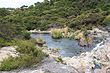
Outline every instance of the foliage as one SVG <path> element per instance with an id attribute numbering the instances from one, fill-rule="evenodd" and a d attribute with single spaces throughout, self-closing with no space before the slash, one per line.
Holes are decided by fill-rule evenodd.
<path id="1" fill-rule="evenodd" d="M 54 56 L 53 59 L 58 62 L 60 62 L 65 65 L 67 64 L 65 63 L 64 63 L 61 57 L 55 58 Z"/>
<path id="2" fill-rule="evenodd" d="M 19 68 L 24 67 L 30 66 L 35 63 L 38 63 L 44 54 L 41 50 L 36 48 L 35 46 L 37 45 L 35 43 L 37 42 L 33 39 L 29 39 L 31 40 L 26 41 L 15 39 L 12 41 L 13 45 L 17 45 L 18 47 L 16 49 L 18 53 L 19 51 L 19 56 L 15 57 L 10 56 L 8 59 L 4 59 L 1 63 L 0 68 L 0 70 L 5 71 L 9 71 L 10 70 Z"/>
<path id="3" fill-rule="evenodd" d="M 58 38 L 62 38 L 63 36 L 63 34 L 57 29 L 55 29 L 51 31 L 52 38 L 53 37 L 57 39 Z"/>
<path id="4" fill-rule="evenodd" d="M 109 15 L 104 19 L 103 24 L 108 25 L 110 25 L 110 15 Z"/>
<path id="5" fill-rule="evenodd" d="M 37 43 L 44 43 L 44 42 L 42 37 L 39 37 L 38 41 L 37 39 Z"/>
<path id="6" fill-rule="evenodd" d="M 29 32 L 25 31 L 24 30 L 23 35 L 26 39 L 30 39 L 31 37 Z"/>
<path id="7" fill-rule="evenodd" d="M 75 36 L 71 36 L 68 38 L 66 39 L 70 39 L 70 40 L 75 38 Z"/>
<path id="8" fill-rule="evenodd" d="M 60 50 L 60 48 L 56 48 L 56 50 Z"/>
<path id="9" fill-rule="evenodd" d="M 6 71 L 18 68 L 19 67 L 18 63 L 17 59 L 18 61 L 17 57 L 13 58 L 15 57 L 9 57 L 8 59 L 4 59 L 1 63 L 0 68 L 0 70 L 5 71 Z"/>

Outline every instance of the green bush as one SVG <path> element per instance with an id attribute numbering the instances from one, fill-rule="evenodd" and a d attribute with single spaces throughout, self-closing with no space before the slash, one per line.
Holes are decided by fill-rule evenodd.
<path id="1" fill-rule="evenodd" d="M 18 68 L 19 66 L 18 57 L 13 58 L 15 57 L 10 57 L 7 59 L 3 59 L 2 63 L 1 61 L 0 70 L 3 71 L 7 71 Z"/>
<path id="2" fill-rule="evenodd" d="M 70 36 L 70 37 L 66 39 L 74 39 L 76 37 L 74 36 Z"/>
<path id="3" fill-rule="evenodd" d="M 54 60 L 58 62 L 60 62 L 65 65 L 67 65 L 66 62 L 64 63 L 61 57 L 55 58 L 57 57 L 53 57 Z"/>
<path id="4" fill-rule="evenodd" d="M 103 24 L 106 25 L 110 25 L 110 15 L 109 15 L 104 19 Z"/>
<path id="5" fill-rule="evenodd" d="M 56 16 L 52 17 L 51 16 L 51 20 L 55 21 L 59 18 Z"/>
<path id="6" fill-rule="evenodd" d="M 81 25 L 81 24 L 80 20 L 76 20 L 71 22 L 70 21 L 69 27 L 71 28 Z"/>
<path id="7" fill-rule="evenodd" d="M 41 60 L 40 59 L 38 59 L 42 57 L 37 57 L 37 58 L 31 55 L 27 54 L 23 54 L 19 57 L 14 57 L 10 56 L 8 59 L 4 59 L 1 63 L 0 68 L 0 70 L 4 71 L 8 71 L 13 69 L 17 69 L 18 68 L 31 66 L 33 63 L 37 63 Z"/>
<path id="8" fill-rule="evenodd" d="M 0 70 L 5 71 L 9 71 L 10 70 L 19 68 L 24 67 L 30 66 L 35 63 L 38 63 L 41 59 L 44 54 L 41 50 L 36 48 L 35 45 L 36 47 L 36 39 L 34 42 L 34 39 L 29 39 L 31 40 L 26 41 L 15 39 L 12 41 L 13 45 L 19 46 L 18 47 L 17 49 L 16 47 L 16 52 L 19 52 L 19 56 L 18 57 L 14 57 L 10 56 L 8 59 L 4 59 L 1 63 L 0 68 Z"/>
<path id="9" fill-rule="evenodd" d="M 26 39 L 30 39 L 31 37 L 29 32 L 25 31 L 24 30 L 23 35 Z"/>
<path id="10" fill-rule="evenodd" d="M 104 11 L 100 12 L 101 15 L 106 16 L 110 14 L 110 13 L 109 9 L 108 11 Z"/>

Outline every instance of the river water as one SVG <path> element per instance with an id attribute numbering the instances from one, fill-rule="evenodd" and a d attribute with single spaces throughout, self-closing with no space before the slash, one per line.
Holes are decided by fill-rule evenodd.
<path id="1" fill-rule="evenodd" d="M 51 48 L 57 49 L 55 48 L 60 48 L 59 53 L 62 55 L 60 56 L 67 57 L 71 57 L 80 55 L 82 52 L 90 51 L 91 50 L 89 47 L 89 49 L 86 47 L 82 47 L 78 45 L 78 41 L 73 39 L 72 40 L 66 39 L 54 39 L 50 36 L 52 35 L 46 34 L 40 34 L 40 35 L 38 34 L 31 34 L 31 37 L 34 38 L 38 39 L 40 36 L 41 35 L 44 41 L 47 42 L 43 45 L 48 45 L 48 49 L 49 48 L 53 49 Z"/>

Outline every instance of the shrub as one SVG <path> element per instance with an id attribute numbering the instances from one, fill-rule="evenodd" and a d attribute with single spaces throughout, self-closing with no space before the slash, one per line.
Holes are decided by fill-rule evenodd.
<path id="1" fill-rule="evenodd" d="M 44 43 L 43 39 L 41 38 L 43 37 L 39 37 L 39 40 L 38 38 L 37 43 Z"/>
<path id="2" fill-rule="evenodd" d="M 110 25 L 110 15 L 109 15 L 104 19 L 103 24 L 108 25 Z"/>
<path id="3" fill-rule="evenodd" d="M 26 39 L 30 39 L 31 37 L 29 32 L 25 31 L 24 30 L 23 35 Z"/>
<path id="4" fill-rule="evenodd" d="M 78 28 L 80 24 L 81 26 L 81 24 L 80 20 L 77 20 L 70 22 L 69 27 L 72 28 L 78 26 Z"/>
<path id="5" fill-rule="evenodd" d="M 35 46 L 37 44 L 37 40 L 34 38 L 30 38 L 32 39 L 26 40 L 34 44 Z"/>
<path id="6" fill-rule="evenodd" d="M 37 42 L 32 39 L 28 40 L 29 41 L 24 41 L 16 39 L 15 39 L 12 41 L 13 45 L 17 45 L 19 47 L 15 49 L 17 50 L 15 51 L 19 52 L 19 56 L 17 57 L 9 57 L 8 59 L 4 59 L 1 63 L 0 68 L 0 70 L 4 71 L 5 70 L 9 71 L 7 70 L 10 70 L 15 69 L 19 67 L 21 68 L 22 67 L 26 67 L 31 65 L 35 63 L 38 63 L 41 59 L 44 54 L 39 48 L 38 50 L 35 46 L 37 45 L 35 43 Z"/>
<path id="7" fill-rule="evenodd" d="M 57 51 L 61 49 L 60 48 L 56 48 Z"/>
<path id="8" fill-rule="evenodd" d="M 54 56 L 53 59 L 58 62 L 60 62 L 65 65 L 67 64 L 65 63 L 64 63 L 61 57 L 55 58 Z"/>
<path id="9" fill-rule="evenodd" d="M 52 17 L 51 16 L 51 20 L 55 21 L 59 18 L 56 16 Z"/>
<path id="10" fill-rule="evenodd" d="M 101 15 L 106 16 L 110 14 L 110 13 L 109 9 L 108 11 L 104 11 L 100 12 Z"/>
<path id="11" fill-rule="evenodd" d="M 74 39 L 76 37 L 74 36 L 70 36 L 70 37 L 66 39 Z"/>
<path id="12" fill-rule="evenodd" d="M 87 29 L 88 30 L 92 30 L 92 26 L 88 26 Z"/>
<path id="13" fill-rule="evenodd" d="M 18 68 L 19 66 L 19 62 L 17 61 L 18 59 L 18 57 L 13 58 L 15 57 L 10 57 L 7 59 L 3 59 L 3 61 L 2 61 L 0 66 L 0 70 L 5 71 L 7 71 Z"/>
<path id="14" fill-rule="evenodd" d="M 62 32 L 57 29 L 54 30 L 52 30 L 51 33 L 52 37 L 57 39 L 58 38 L 64 37 L 63 36 L 63 34 L 61 33 Z"/>

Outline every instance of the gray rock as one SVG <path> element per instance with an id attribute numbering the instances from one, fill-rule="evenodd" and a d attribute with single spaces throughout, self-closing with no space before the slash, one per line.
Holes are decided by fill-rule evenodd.
<path id="1" fill-rule="evenodd" d="M 106 73 L 106 70 L 102 69 L 95 69 L 94 73 Z"/>
<path id="2" fill-rule="evenodd" d="M 110 32 L 110 27 L 107 28 L 108 32 Z"/>
<path id="3" fill-rule="evenodd" d="M 108 41 L 106 42 L 110 42 L 110 37 L 109 37 L 105 39 Z"/>
<path id="4" fill-rule="evenodd" d="M 109 59 L 110 62 L 110 53 L 108 54 L 107 55 L 107 56 Z"/>

